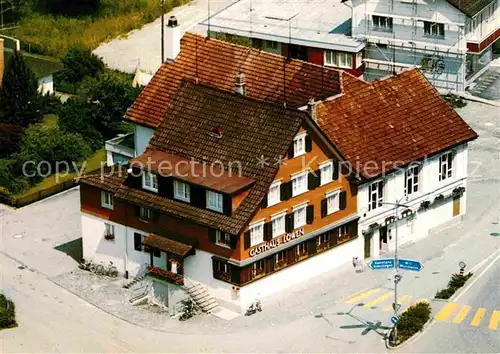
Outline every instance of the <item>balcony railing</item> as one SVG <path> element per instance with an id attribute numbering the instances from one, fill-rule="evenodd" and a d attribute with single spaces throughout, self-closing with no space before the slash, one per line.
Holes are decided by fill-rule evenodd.
<path id="1" fill-rule="evenodd" d="M 153 266 L 147 266 L 146 268 L 149 272 L 151 274 L 157 277 L 178 285 L 184 285 L 184 278 L 183 276 L 176 273 L 171 272 L 162 268 L 157 267 Z"/>

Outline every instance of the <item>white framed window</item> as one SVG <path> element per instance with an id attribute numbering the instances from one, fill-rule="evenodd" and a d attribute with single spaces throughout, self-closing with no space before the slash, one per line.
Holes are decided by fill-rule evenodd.
<path id="1" fill-rule="evenodd" d="M 271 185 L 268 192 L 268 206 L 271 206 L 276 204 L 280 202 L 281 201 L 281 197 L 280 192 L 281 181 L 276 181 L 271 184 Z"/>
<path id="2" fill-rule="evenodd" d="M 333 214 L 335 212 L 339 210 L 340 210 L 340 206 L 339 201 L 340 190 L 335 190 L 337 191 L 332 191 L 327 193 L 326 195 L 327 203 L 327 215 Z"/>
<path id="3" fill-rule="evenodd" d="M 299 243 L 296 247 L 296 253 L 298 257 L 302 257 L 307 255 L 308 251 L 307 246 L 307 242 L 301 242 L 303 243 Z"/>
<path id="4" fill-rule="evenodd" d="M 306 225 L 306 213 L 307 203 L 306 203 L 293 207 L 294 223 L 294 228 L 297 228 Z"/>
<path id="5" fill-rule="evenodd" d="M 433 37 L 444 38 L 445 34 L 444 29 L 444 24 L 440 23 L 431 22 L 425 21 L 424 24 L 424 34 L 427 36 Z"/>
<path id="6" fill-rule="evenodd" d="M 287 257 L 286 250 L 282 251 L 281 251 L 275 254 L 275 263 L 276 263 L 278 267 L 285 266 L 287 263 Z"/>
<path id="7" fill-rule="evenodd" d="M 257 223 L 250 226 L 250 242 L 251 246 L 254 246 L 263 242 L 264 240 L 264 234 L 263 230 L 264 226 L 264 221 Z"/>
<path id="8" fill-rule="evenodd" d="M 224 247 L 230 247 L 231 243 L 231 241 L 230 234 L 228 233 L 221 232 L 220 230 L 216 230 L 216 244 L 217 244 Z"/>
<path id="9" fill-rule="evenodd" d="M 393 20 L 391 17 L 372 15 L 373 28 L 377 31 L 392 32 L 393 28 Z"/>
<path id="10" fill-rule="evenodd" d="M 373 183 L 369 185 L 368 190 L 369 195 L 368 198 L 369 202 L 368 209 L 370 211 L 382 206 L 383 200 L 383 188 L 384 184 L 382 180 Z"/>
<path id="11" fill-rule="evenodd" d="M 324 185 L 333 181 L 333 162 L 329 161 L 324 163 L 320 164 L 320 176 L 321 182 L 320 180 L 321 185 Z"/>
<path id="12" fill-rule="evenodd" d="M 450 151 L 441 155 L 439 159 L 439 181 L 442 181 L 452 177 L 453 175 L 453 153 L 454 152 Z"/>
<path id="13" fill-rule="evenodd" d="M 190 202 L 190 185 L 186 183 L 175 180 L 174 181 L 174 198 L 177 199 L 188 202 Z"/>
<path id="14" fill-rule="evenodd" d="M 223 210 L 223 195 L 220 193 L 215 192 L 211 191 L 207 191 L 206 194 L 206 202 L 207 208 L 215 211 L 222 212 Z"/>
<path id="15" fill-rule="evenodd" d="M 139 210 L 139 217 L 141 220 L 148 221 L 152 220 L 153 217 L 153 213 L 151 209 L 143 207 L 140 207 Z"/>
<path id="16" fill-rule="evenodd" d="M 356 52 L 356 68 L 359 68 L 363 63 L 363 54 L 362 52 L 358 52 L 357 54 Z"/>
<path id="17" fill-rule="evenodd" d="M 306 132 L 301 132 L 303 133 L 299 133 L 294 139 L 294 157 L 305 154 L 306 153 L 305 148 L 305 142 Z"/>
<path id="18" fill-rule="evenodd" d="M 420 165 L 413 165 L 406 169 L 405 174 L 405 194 L 408 195 L 418 192 L 419 188 L 419 181 Z"/>
<path id="19" fill-rule="evenodd" d="M 308 172 L 307 171 L 299 173 L 293 176 L 292 177 L 292 196 L 294 197 L 305 192 L 307 192 L 307 176 Z"/>
<path id="20" fill-rule="evenodd" d="M 286 211 L 282 213 L 271 217 L 272 223 L 272 237 L 276 237 L 285 233 L 285 221 Z"/>
<path id="21" fill-rule="evenodd" d="M 146 171 L 142 174 L 142 182 L 143 188 L 154 192 L 158 192 L 158 184 L 157 175 L 153 173 Z"/>
<path id="22" fill-rule="evenodd" d="M 352 59 L 353 55 L 352 53 L 346 52 L 340 52 L 325 50 L 324 53 L 324 60 L 325 66 L 333 66 L 341 68 L 347 68 L 349 69 L 353 67 Z"/>
<path id="23" fill-rule="evenodd" d="M 109 223 L 104 223 L 105 228 L 104 233 L 104 238 L 108 240 L 113 240 L 115 235 L 115 232 L 114 225 Z"/>
<path id="24" fill-rule="evenodd" d="M 101 191 L 101 206 L 105 208 L 112 209 L 113 209 L 114 202 L 113 195 L 112 193 L 105 191 Z"/>

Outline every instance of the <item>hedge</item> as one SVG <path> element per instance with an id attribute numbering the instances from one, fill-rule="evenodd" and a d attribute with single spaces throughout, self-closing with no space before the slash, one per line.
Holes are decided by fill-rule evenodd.
<path id="1" fill-rule="evenodd" d="M 431 307 L 429 303 L 425 302 L 419 302 L 410 307 L 400 315 L 397 325 L 397 333 L 398 335 L 395 341 L 397 345 L 403 342 L 415 334 L 422 330 L 425 323 L 430 319 L 431 311 Z M 394 338 L 394 331 L 391 337 Z"/>
<path id="2" fill-rule="evenodd" d="M 10 328 L 17 327 L 17 323 L 15 319 L 15 307 L 14 303 L 10 300 L 6 298 L 4 294 L 0 294 L 0 329 Z"/>
<path id="3" fill-rule="evenodd" d="M 469 273 L 465 275 L 453 274 L 446 288 L 441 290 L 436 293 L 435 298 L 440 299 L 448 299 L 460 288 L 464 286 L 466 282 L 473 274 L 474 273 Z"/>

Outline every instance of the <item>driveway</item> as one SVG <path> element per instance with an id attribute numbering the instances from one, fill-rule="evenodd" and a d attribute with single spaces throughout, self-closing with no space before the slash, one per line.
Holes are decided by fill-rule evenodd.
<path id="1" fill-rule="evenodd" d="M 95 54 L 102 57 L 104 62 L 111 68 L 130 73 L 134 72 L 138 64 L 142 70 L 152 73 L 156 72 L 161 63 L 161 17 L 154 21 L 154 22 L 147 24 L 140 29 L 132 31 L 124 36 L 102 44 L 94 50 Z M 206 27 L 196 25 L 207 18 L 209 13 L 212 15 L 233 3 L 236 0 L 210 0 L 210 13 L 208 10 L 208 0 L 195 0 L 183 6 L 174 9 L 169 13 L 165 15 L 165 25 L 168 21 L 168 18 L 173 15 L 177 17 L 181 31 L 181 35 L 187 31 L 206 35 Z"/>
<path id="2" fill-rule="evenodd" d="M 79 205 L 79 191 L 76 189 L 19 210 L 1 210 L 2 242 L 0 255 L 2 287 L 15 300 L 20 328 L 0 332 L 3 352 L 262 352 L 386 352 L 382 339 L 384 328 L 390 326 L 390 312 L 384 310 L 390 302 L 378 298 L 392 291 L 392 272 L 366 270 L 358 274 L 348 265 L 271 297 L 262 299 L 264 311 L 250 317 L 240 317 L 228 322 L 212 316 L 200 316 L 186 322 L 170 322 L 159 331 L 147 328 L 145 323 L 131 324 L 135 320 L 131 315 L 121 319 L 107 313 L 113 309 L 105 306 L 105 300 L 95 302 L 103 311 L 54 283 L 51 278 L 74 269 L 76 263 L 71 257 L 55 248 L 67 250 L 63 245 L 71 244 L 80 237 Z M 458 271 L 457 261 L 464 260 L 470 269 L 500 248 L 500 238 L 490 235 L 499 231 L 500 126 L 497 108 L 477 103 L 470 103 L 459 112 L 480 135 L 479 139 L 472 143 L 469 156 L 468 213 L 462 223 L 447 226 L 422 241 L 402 247 L 400 255 L 421 260 L 425 266 L 421 273 L 405 272 L 399 286 L 400 296 L 409 296 L 414 300 L 433 297 L 436 291 L 444 286 L 452 273 Z M 463 298 L 466 304 L 476 308 L 481 305 L 481 298 Z M 356 298 L 372 289 L 379 290 L 372 298 Z M 440 311 L 445 303 L 433 303 L 434 313 Z M 354 317 L 347 314 L 356 303 L 365 303 L 353 310 Z M 435 352 L 431 346 L 423 348 L 423 352 Z M 488 311 L 495 304 L 488 302 Z"/>

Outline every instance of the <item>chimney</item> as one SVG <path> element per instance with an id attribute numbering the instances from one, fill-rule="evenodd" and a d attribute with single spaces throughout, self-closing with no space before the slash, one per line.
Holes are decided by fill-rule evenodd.
<path id="1" fill-rule="evenodd" d="M 236 74 L 235 81 L 235 92 L 241 95 L 245 96 L 246 94 L 246 85 L 245 74 L 240 72 Z"/>
<path id="2" fill-rule="evenodd" d="M 178 55 L 180 51 L 180 39 L 181 41 L 180 28 L 178 22 L 175 16 L 170 16 L 168 23 L 165 30 L 165 42 L 166 40 L 165 49 L 165 56 L 167 61 L 171 61 L 175 60 Z"/>
<path id="3" fill-rule="evenodd" d="M 314 98 L 310 98 L 307 104 L 307 111 L 314 121 L 317 122 L 316 109 L 316 104 Z"/>

